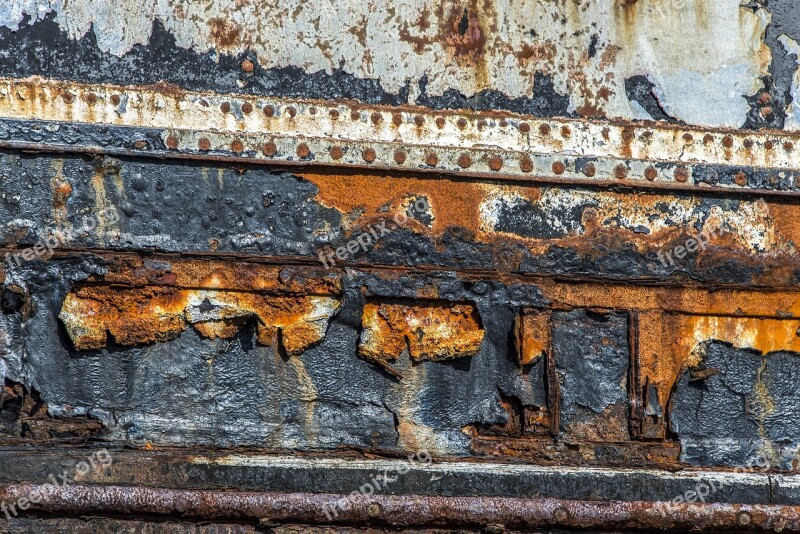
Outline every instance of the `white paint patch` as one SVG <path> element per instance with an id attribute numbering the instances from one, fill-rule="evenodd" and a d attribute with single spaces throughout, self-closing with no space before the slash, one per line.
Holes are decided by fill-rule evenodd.
<path id="1" fill-rule="evenodd" d="M 794 74 L 790 91 L 792 98 L 792 103 L 786 108 L 786 119 L 784 128 L 788 130 L 796 130 L 800 129 L 800 101 L 797 100 L 800 98 L 800 67 Z M 800 66 L 800 43 L 785 35 L 780 35 L 778 40 L 783 46 L 788 54 L 795 54 L 797 61 Z"/>

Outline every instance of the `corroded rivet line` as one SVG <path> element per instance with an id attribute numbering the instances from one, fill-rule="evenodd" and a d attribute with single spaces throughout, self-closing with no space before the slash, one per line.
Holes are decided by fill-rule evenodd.
<path id="1" fill-rule="evenodd" d="M 435 153 L 431 152 L 428 152 L 425 157 L 425 161 L 426 165 L 433 167 L 435 167 L 438 163 L 438 157 Z"/>
<path id="2" fill-rule="evenodd" d="M 792 142 L 790 141 L 785 141 L 783 144 L 784 149 L 788 152 L 791 152 L 794 148 L 794 146 Z"/>
<path id="3" fill-rule="evenodd" d="M 503 165 L 503 159 L 496 155 L 491 155 L 487 161 L 488 166 L 491 170 L 496 172 L 500 170 Z"/>
<path id="4" fill-rule="evenodd" d="M 343 152 L 341 148 L 337 146 L 331 147 L 330 154 L 330 155 L 332 159 L 337 160 L 341 159 L 343 156 Z"/>
<path id="5" fill-rule="evenodd" d="M 110 98 L 111 103 L 115 106 L 117 106 L 121 103 L 121 99 L 119 95 L 117 94 L 113 94 Z"/>
<path id="6" fill-rule="evenodd" d="M 552 164 L 552 170 L 555 174 L 559 175 L 564 173 L 566 169 L 565 163 L 561 162 L 562 161 L 557 161 Z"/>
<path id="7" fill-rule="evenodd" d="M 273 106 L 271 105 L 265 105 L 263 109 L 263 111 L 264 115 L 268 117 L 272 117 L 274 116 L 275 110 Z"/>
<path id="8" fill-rule="evenodd" d="M 523 172 L 528 173 L 533 171 L 534 165 L 532 159 L 527 156 L 523 156 L 520 160 L 520 168 Z"/>
<path id="9" fill-rule="evenodd" d="M 361 117 L 361 115 L 359 111 L 354 109 L 352 110 L 351 111 L 350 116 L 351 120 L 355 121 L 359 121 Z"/>
<path id="10" fill-rule="evenodd" d="M 467 168 L 471 166 L 471 158 L 468 154 L 464 153 L 460 154 L 458 160 L 458 165 L 463 168 Z"/>
<path id="11" fill-rule="evenodd" d="M 399 113 L 393 113 L 392 116 L 392 123 L 396 126 L 400 126 L 403 122 L 403 118 L 401 114 Z"/>
<path id="12" fill-rule="evenodd" d="M 583 171 L 584 175 L 588 177 L 592 177 L 595 175 L 596 171 L 595 165 L 592 163 L 588 163 L 584 166 Z"/>
<path id="13" fill-rule="evenodd" d="M 525 122 L 520 122 L 519 127 L 520 132 L 527 134 L 530 130 L 530 126 L 529 123 Z"/>
<path id="14" fill-rule="evenodd" d="M 615 167 L 614 171 L 615 178 L 622 179 L 626 177 L 628 172 L 628 168 L 623 164 L 619 164 Z"/>
<path id="15" fill-rule="evenodd" d="M 541 136 L 547 136 L 550 134 L 551 128 L 548 123 L 543 123 L 539 126 L 538 130 Z"/>
<path id="16" fill-rule="evenodd" d="M 425 121 L 424 117 L 421 115 L 415 115 L 414 120 L 414 122 L 417 127 L 421 127 L 424 125 Z"/>
<path id="17" fill-rule="evenodd" d="M 445 119 L 442 117 L 438 117 L 435 119 L 435 123 L 436 125 L 439 129 L 443 129 L 445 125 Z"/>
<path id="18" fill-rule="evenodd" d="M 679 182 L 683 183 L 688 181 L 689 176 L 688 171 L 684 166 L 679 166 L 675 168 L 674 173 L 675 179 Z"/>
<path id="19" fill-rule="evenodd" d="M 749 138 L 745 138 L 743 142 L 743 145 L 745 149 L 752 149 L 752 148 L 754 144 L 753 140 Z"/>
<path id="20" fill-rule="evenodd" d="M 371 163 L 375 161 L 376 157 L 376 153 L 374 149 L 370 148 L 365 148 L 362 153 L 362 157 L 367 163 Z"/>
<path id="21" fill-rule="evenodd" d="M 731 136 L 727 135 L 723 137 L 722 143 L 725 148 L 731 148 L 733 145 L 733 139 Z"/>
<path id="22" fill-rule="evenodd" d="M 657 171 L 655 167 L 651 166 L 650 166 L 645 169 L 644 175 L 645 177 L 648 181 L 654 181 L 657 176 Z"/>
<path id="23" fill-rule="evenodd" d="M 395 150 L 393 155 L 394 161 L 398 164 L 403 164 L 406 160 L 406 153 L 402 150 Z"/>
<path id="24" fill-rule="evenodd" d="M 223 113 L 229 113 L 231 110 L 231 106 L 229 102 L 222 102 L 220 105 L 220 111 Z"/>
<path id="25" fill-rule="evenodd" d="M 248 102 L 244 102 L 241 107 L 242 112 L 246 114 L 252 113 L 253 109 L 253 108 L 252 104 Z"/>
<path id="26" fill-rule="evenodd" d="M 178 145 L 178 141 L 179 142 L 177 137 L 173 135 L 169 135 L 166 139 L 166 146 L 170 149 L 177 149 Z"/>
<path id="27" fill-rule="evenodd" d="M 462 117 L 457 120 L 457 126 L 461 129 L 465 129 L 467 126 L 467 120 L 464 118 Z"/>
<path id="28" fill-rule="evenodd" d="M 747 178 L 745 174 L 745 173 L 740 171 L 735 174 L 734 179 L 735 183 L 740 186 L 745 186 L 747 183 Z"/>
<path id="29" fill-rule="evenodd" d="M 211 148 L 211 144 L 210 140 L 206 137 L 203 137 L 199 139 L 198 144 L 199 149 L 203 151 L 209 151 Z"/>
<path id="30" fill-rule="evenodd" d="M 231 142 L 231 148 L 232 152 L 236 153 L 240 153 L 244 151 L 244 145 L 243 143 L 239 138 L 235 139 Z"/>

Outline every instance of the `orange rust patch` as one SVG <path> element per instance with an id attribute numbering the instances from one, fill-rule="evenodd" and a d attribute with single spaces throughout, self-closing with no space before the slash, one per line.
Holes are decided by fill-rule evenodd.
<path id="1" fill-rule="evenodd" d="M 234 337 L 247 320 L 256 318 L 258 342 L 263 345 L 275 345 L 280 339 L 283 349 L 290 355 L 299 354 L 323 338 L 329 322 L 339 306 L 338 300 L 327 297 L 276 297 L 250 293 L 198 290 L 184 290 L 165 287 L 152 287 L 121 290 L 116 288 L 87 286 L 76 289 L 67 295 L 59 315 L 77 350 L 98 350 L 107 346 L 109 334 L 117 344 L 128 345 L 165 341 L 176 338 L 188 324 L 193 325 L 204 337 L 228 339 Z"/>
<path id="2" fill-rule="evenodd" d="M 430 302 L 409 304 L 389 303 L 366 303 L 362 318 L 363 329 L 359 345 L 359 355 L 382 366 L 390 372 L 397 375 L 388 361 L 396 359 L 406 348 L 414 361 L 431 360 L 437 361 L 474 356 L 479 351 L 484 334 L 475 305 L 463 303 Z"/>
<path id="3" fill-rule="evenodd" d="M 551 335 L 550 310 L 527 310 L 517 317 L 515 328 L 515 334 L 518 358 L 521 365 L 527 365 L 535 362 L 550 351 Z"/>

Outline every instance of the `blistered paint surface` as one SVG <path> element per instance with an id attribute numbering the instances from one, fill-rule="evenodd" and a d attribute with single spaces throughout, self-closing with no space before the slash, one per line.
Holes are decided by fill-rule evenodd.
<path id="1" fill-rule="evenodd" d="M 27 36 L 19 43 L 8 33 L 6 74 L 38 74 L 97 80 L 127 64 L 127 71 L 110 76 L 142 84 L 153 73 L 180 56 L 182 61 L 163 71 L 166 81 L 180 85 L 199 83 L 189 64 L 194 62 L 220 65 L 229 61 L 235 70 L 214 77 L 232 90 L 281 91 L 270 69 L 299 68 L 298 72 L 282 70 L 289 87 L 323 96 L 325 90 L 310 89 L 316 82 L 297 82 L 297 77 L 326 73 L 330 95 L 396 103 L 419 103 L 435 107 L 507 108 L 534 114 L 669 120 L 712 126 L 773 125 L 775 112 L 754 104 L 770 78 L 771 59 L 781 44 L 765 37 L 771 24 L 791 27 L 797 20 L 783 1 L 765 8 L 757 4 L 741 5 L 738 0 L 661 2 L 656 0 L 583 2 L 430 2 L 418 0 L 396 3 L 378 1 L 360 4 L 333 1 L 311 4 L 304 2 L 182 2 L 166 0 L 107 4 L 88 1 L 63 3 L 40 0 L 12 0 L 0 19 L 0 25 Z M 77 47 L 79 40 L 86 68 L 79 74 L 47 47 Z M 36 46 L 48 61 L 25 59 L 13 63 L 17 47 Z M 239 59 L 247 56 L 252 63 L 246 74 L 237 73 Z"/>

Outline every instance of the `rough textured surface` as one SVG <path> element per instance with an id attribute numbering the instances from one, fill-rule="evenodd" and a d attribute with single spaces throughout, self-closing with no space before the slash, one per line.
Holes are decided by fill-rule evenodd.
<path id="1" fill-rule="evenodd" d="M 752 351 L 739 349 L 719 342 L 711 342 L 702 347 L 702 358 L 693 369 L 686 369 L 680 377 L 670 405 L 670 427 L 682 443 L 682 458 L 691 463 L 701 463 L 705 465 L 749 465 L 764 469 L 770 467 L 788 470 L 797 470 L 800 447 L 800 396 L 797 387 L 797 381 L 800 374 L 800 357 L 797 353 L 775 352 L 765 355 Z M 698 369 L 712 371 L 706 378 L 695 378 Z"/>
<path id="2" fill-rule="evenodd" d="M 0 18 L 0 66 L 3 75 L 24 76 L 38 73 L 49 77 L 145 84 L 161 81 L 202 89 L 327 98 L 348 98 L 394 104 L 413 102 L 438 108 L 508 109 L 540 115 L 576 115 L 591 117 L 674 119 L 696 124 L 733 127 L 781 124 L 791 61 L 777 39 L 785 33 L 791 38 L 798 24 L 790 1 L 742 5 L 737 0 L 670 2 L 655 1 L 558 3 L 530 0 L 520 3 L 432 3 L 421 0 L 397 6 L 378 1 L 362 5 L 342 4 L 333 0 L 313 7 L 300 1 L 277 4 L 240 3 L 235 7 L 212 0 L 190 4 L 169 0 L 97 8 L 90 1 L 53 6 L 44 0 L 14 0 Z M 750 109 L 765 83 L 776 86 L 773 113 Z M 650 79 L 656 107 L 631 94 L 630 80 Z M 245 57 L 254 64 L 250 72 L 239 69 Z"/>

